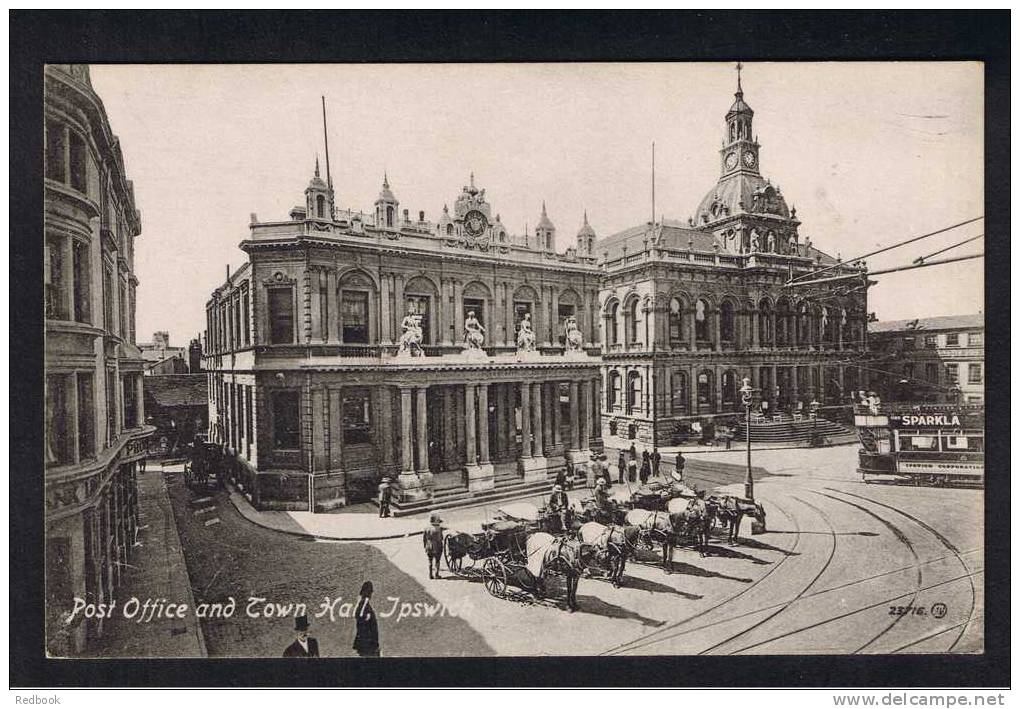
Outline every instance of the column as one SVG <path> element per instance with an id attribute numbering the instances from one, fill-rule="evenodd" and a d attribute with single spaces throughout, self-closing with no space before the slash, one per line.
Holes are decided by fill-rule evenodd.
<path id="1" fill-rule="evenodd" d="M 138 421 L 134 422 L 136 426 L 140 426 L 144 425 L 145 420 L 143 374 L 135 374 L 136 417 Z M 77 436 L 72 440 L 77 441 Z M 77 408 L 73 410 L 77 411 Z"/>
<path id="2" fill-rule="evenodd" d="M 795 413 L 797 409 L 797 402 L 800 401 L 799 386 L 798 366 L 795 365 L 789 368 L 790 376 L 790 396 L 791 408 Z"/>
<path id="3" fill-rule="evenodd" d="M 846 403 L 849 398 L 845 389 L 845 369 L 843 365 L 839 365 L 837 370 L 838 381 L 841 399 L 838 403 L 841 404 Z"/>
<path id="4" fill-rule="evenodd" d="M 544 457 L 544 449 L 543 404 L 544 398 L 542 395 L 543 383 L 532 383 L 532 390 L 531 402 L 533 410 L 532 425 L 534 434 L 533 457 Z"/>
<path id="5" fill-rule="evenodd" d="M 715 395 L 715 412 L 719 413 L 723 411 L 723 400 L 722 377 L 722 368 L 718 365 L 714 367 Z"/>
<path id="6" fill-rule="evenodd" d="M 448 346 L 452 344 L 451 333 L 452 306 L 451 302 L 453 289 L 452 279 L 441 279 L 438 304 L 436 304 L 438 309 L 440 330 L 438 334 L 438 342 L 443 345 Z"/>
<path id="7" fill-rule="evenodd" d="M 581 449 L 589 449 L 591 444 L 593 424 L 593 399 L 592 394 L 593 388 L 590 381 L 585 381 L 580 387 L 582 416 L 581 414 Z"/>
<path id="8" fill-rule="evenodd" d="M 328 389 L 329 411 L 329 466 L 330 472 L 339 472 L 342 468 L 343 427 L 342 422 L 342 393 L 340 389 Z"/>
<path id="9" fill-rule="evenodd" d="M 818 377 L 818 386 L 817 399 L 821 404 L 825 404 L 825 394 L 827 386 L 825 378 L 825 368 L 823 364 L 817 365 Z"/>
<path id="10" fill-rule="evenodd" d="M 795 307 L 788 319 L 788 340 L 793 347 L 799 347 L 798 322 L 798 317 Z"/>
<path id="11" fill-rule="evenodd" d="M 593 429 L 594 437 L 599 439 L 602 437 L 601 420 L 601 406 L 602 384 L 601 377 L 591 380 L 590 384 L 593 400 L 592 399 L 593 419 Z"/>
<path id="12" fill-rule="evenodd" d="M 698 414 L 698 387 L 697 376 L 698 374 L 696 366 L 691 366 L 689 370 L 689 415 L 694 416 Z"/>
<path id="13" fill-rule="evenodd" d="M 521 411 L 522 447 L 521 458 L 529 458 L 532 456 L 531 429 L 531 406 L 530 385 L 527 383 L 520 383 L 521 405 Z"/>
<path id="14" fill-rule="evenodd" d="M 751 348 L 755 349 L 759 348 L 759 325 L 757 308 L 752 307 L 748 312 L 751 326 Z"/>
<path id="15" fill-rule="evenodd" d="M 326 445 L 327 423 L 324 419 L 325 411 L 325 390 L 320 388 L 311 389 L 311 415 L 312 438 L 312 473 L 328 470 L 328 463 Z M 239 431 L 235 439 L 238 444 L 238 450 L 242 449 L 239 442 L 243 434 L 243 404 L 234 412 L 239 424 L 234 428 Z M 244 400 L 239 395 L 239 403 Z"/>
<path id="16" fill-rule="evenodd" d="M 476 447 L 477 435 L 477 422 L 475 397 L 476 393 L 476 385 L 472 384 L 465 384 L 465 408 L 464 412 L 465 432 L 466 463 L 469 468 L 473 466 L 477 465 L 477 451 Z"/>
<path id="17" fill-rule="evenodd" d="M 553 423 L 555 419 L 554 408 L 555 398 L 554 389 L 555 383 L 546 382 L 542 384 L 543 396 L 543 438 L 545 447 L 550 448 L 556 444 L 556 438 L 554 431 Z"/>
<path id="18" fill-rule="evenodd" d="M 778 403 L 776 395 L 776 389 L 778 386 L 778 377 L 777 379 L 778 370 L 776 365 L 772 365 L 770 368 L 770 378 L 771 376 L 769 398 L 771 403 L 770 405 L 771 413 L 775 413 L 778 407 Z"/>
<path id="19" fill-rule="evenodd" d="M 768 344 L 771 347 L 775 347 L 778 341 L 777 332 L 777 315 L 775 309 L 769 310 L 770 338 Z"/>
<path id="20" fill-rule="evenodd" d="M 380 317 L 381 331 L 380 342 L 384 345 L 388 345 L 393 343 L 393 318 L 391 310 L 392 302 L 390 276 L 387 274 L 382 274 L 380 278 L 381 284 L 381 302 Z"/>
<path id="21" fill-rule="evenodd" d="M 427 404 L 427 387 L 416 387 L 416 410 L 418 462 L 418 470 L 423 472 L 429 470 L 428 449 Z"/>
<path id="22" fill-rule="evenodd" d="M 560 383 L 555 381 L 550 383 L 551 393 L 550 400 L 550 404 L 552 411 L 552 425 L 553 431 L 552 440 L 558 444 L 563 443 L 562 438 L 562 414 L 560 400 Z M 564 449 L 570 447 L 565 444 Z"/>
<path id="23" fill-rule="evenodd" d="M 714 348 L 717 352 L 722 350 L 721 339 L 721 313 L 719 308 L 714 308 L 712 315 L 712 323 Z"/>
<path id="24" fill-rule="evenodd" d="M 452 332 L 453 344 L 463 344 L 463 335 L 464 317 L 463 306 L 462 287 L 458 281 L 454 280 L 452 283 L 454 302 L 454 320 Z"/>
<path id="25" fill-rule="evenodd" d="M 690 351 L 697 351 L 696 323 L 696 301 L 691 307 L 689 312 L 688 335 L 689 333 Z"/>
<path id="26" fill-rule="evenodd" d="M 478 409 L 479 418 L 478 427 L 478 443 L 479 463 L 486 464 L 490 462 L 489 435 L 488 384 L 482 384 L 477 387 Z"/>
<path id="27" fill-rule="evenodd" d="M 575 380 L 570 382 L 569 387 L 570 425 L 570 449 L 575 450 L 581 449 L 580 441 L 579 418 L 579 383 Z"/>
<path id="28" fill-rule="evenodd" d="M 309 292 L 310 301 L 309 305 L 310 319 L 310 332 L 311 342 L 325 341 L 325 335 L 322 331 L 321 322 L 321 293 L 323 286 L 323 275 L 321 269 L 316 266 L 308 266 L 308 278 L 310 283 Z M 238 347 L 238 343 L 234 342 L 234 348 Z M 230 331 L 233 338 L 233 326 Z M 228 308 L 233 312 L 233 307 Z"/>
<path id="29" fill-rule="evenodd" d="M 413 450 L 412 423 L 412 389 L 409 387 L 401 387 L 401 411 L 402 453 L 401 470 L 405 473 L 413 473 L 414 469 Z"/>
<path id="30" fill-rule="evenodd" d="M 324 339 L 328 342 L 339 342 L 339 336 L 338 330 L 339 322 L 339 316 L 337 292 L 337 274 L 335 269 L 331 268 L 327 270 L 327 280 L 326 284 L 327 292 L 327 332 L 323 333 Z M 250 325 L 245 323 L 246 327 Z"/>
<path id="31" fill-rule="evenodd" d="M 450 385 L 442 386 L 443 400 L 443 452 L 444 468 L 448 470 L 455 466 L 456 441 L 455 431 L 456 419 L 454 411 L 454 392 Z"/>

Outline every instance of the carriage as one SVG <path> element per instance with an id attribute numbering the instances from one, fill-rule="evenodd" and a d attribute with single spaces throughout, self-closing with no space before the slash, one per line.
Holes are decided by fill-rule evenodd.
<path id="1" fill-rule="evenodd" d="M 219 444 L 200 441 L 196 441 L 191 447 L 188 458 L 185 462 L 183 475 L 186 486 L 193 491 L 206 491 L 218 489 L 222 486 L 222 454 Z"/>
<path id="2" fill-rule="evenodd" d="M 677 480 L 669 480 L 664 482 L 658 481 L 650 482 L 643 485 L 630 496 L 631 508 L 655 511 L 666 511 L 671 500 L 679 498 L 690 500 L 697 496 L 697 491 Z"/>

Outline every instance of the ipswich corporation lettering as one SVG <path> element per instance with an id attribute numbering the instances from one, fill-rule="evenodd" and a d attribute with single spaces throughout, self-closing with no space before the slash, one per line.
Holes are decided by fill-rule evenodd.
<path id="1" fill-rule="evenodd" d="M 938 426 L 953 427 L 958 427 L 961 425 L 959 416 L 955 414 L 950 415 L 946 414 L 932 414 L 926 415 L 904 414 L 901 419 L 903 426 L 925 426 L 934 427 Z"/>

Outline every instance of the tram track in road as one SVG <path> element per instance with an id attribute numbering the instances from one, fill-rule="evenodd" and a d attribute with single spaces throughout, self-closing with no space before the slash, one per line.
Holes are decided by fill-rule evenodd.
<path id="1" fill-rule="evenodd" d="M 680 631 L 671 635 L 663 635 L 692 622 L 702 615 L 709 613 L 743 596 L 763 582 L 788 560 L 795 552 L 800 542 L 801 536 L 801 530 L 794 517 L 781 506 L 772 501 L 765 498 L 773 507 L 781 512 L 793 525 L 796 536 L 790 549 L 784 551 L 783 558 L 777 561 L 769 571 L 737 593 L 721 601 L 717 604 L 703 611 L 697 616 L 692 616 L 602 652 L 601 655 L 612 655 L 619 654 L 669 640 L 681 635 L 708 627 L 712 624 L 697 627 Z"/>
<path id="2" fill-rule="evenodd" d="M 874 519 L 891 531 L 895 538 L 908 549 L 915 561 L 916 579 L 914 595 L 908 605 L 913 606 L 920 594 L 923 581 L 922 566 L 919 555 L 907 536 L 900 528 L 860 505 L 825 493 L 815 492 L 819 495 L 854 508 Z M 897 624 L 905 618 L 905 613 L 897 616 L 880 632 L 850 654 L 857 654 L 862 652 L 867 648 L 872 645 L 894 628 Z"/>
<path id="3" fill-rule="evenodd" d="M 811 579 L 806 586 L 791 599 L 781 605 L 775 610 L 764 618 L 708 648 L 702 650 L 697 654 L 704 655 L 732 642 L 771 621 L 803 598 L 811 588 L 827 570 L 833 561 L 838 543 L 838 536 L 828 516 L 818 507 L 794 495 L 789 496 L 811 509 L 818 515 L 829 528 L 832 541 L 828 556 L 821 568 Z M 750 646 L 729 652 L 726 654 L 735 654 L 762 643 L 757 643 Z"/>
<path id="4" fill-rule="evenodd" d="M 964 634 L 967 627 L 973 619 L 977 601 L 977 594 L 970 568 L 963 557 L 963 553 L 950 541 L 944 535 L 929 524 L 898 507 L 874 500 L 868 497 L 830 488 L 823 488 L 833 492 L 840 492 L 845 495 L 857 498 L 870 503 L 893 511 L 912 521 L 933 535 L 956 559 L 963 569 L 970 585 L 970 606 L 966 621 L 960 624 L 960 631 L 956 638 L 945 652 L 950 652 L 958 645 Z"/>

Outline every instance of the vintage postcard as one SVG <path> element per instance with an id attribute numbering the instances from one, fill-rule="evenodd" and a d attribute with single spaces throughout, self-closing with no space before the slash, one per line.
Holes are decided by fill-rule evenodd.
<path id="1" fill-rule="evenodd" d="M 735 62 L 671 63 L 379 64 L 48 64 L 44 67 L 45 525 L 45 646 L 49 658 L 246 658 L 981 654 L 985 648 L 984 65 L 980 62 Z"/>

